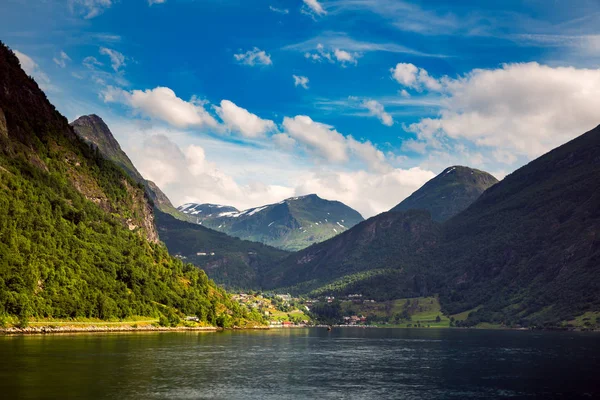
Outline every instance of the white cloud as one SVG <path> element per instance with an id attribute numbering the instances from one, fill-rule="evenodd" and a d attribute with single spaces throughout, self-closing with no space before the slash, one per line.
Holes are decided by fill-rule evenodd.
<path id="1" fill-rule="evenodd" d="M 19 61 L 23 70 L 29 75 L 33 77 L 41 88 L 46 91 L 53 91 L 57 89 L 52 85 L 49 77 L 32 58 L 25 54 L 17 50 L 13 50 Z"/>
<path id="2" fill-rule="evenodd" d="M 112 0 L 68 0 L 69 7 L 72 13 L 82 16 L 86 19 L 90 19 L 95 17 L 103 13 L 104 11 L 112 6 L 113 2 Z"/>
<path id="3" fill-rule="evenodd" d="M 95 69 L 95 67 L 99 66 L 103 66 L 103 64 L 94 57 L 93 56 L 89 56 L 84 58 L 83 62 L 82 62 L 85 67 L 89 69 Z"/>
<path id="4" fill-rule="evenodd" d="M 289 10 L 287 9 L 283 9 L 277 8 L 271 5 L 270 4 L 269 9 L 272 11 L 277 13 L 286 15 L 289 14 Z"/>
<path id="5" fill-rule="evenodd" d="M 71 61 L 70 57 L 63 51 L 61 51 L 57 56 L 53 58 L 53 60 L 59 67 L 64 68 L 65 68 L 68 61 Z"/>
<path id="6" fill-rule="evenodd" d="M 105 55 L 109 57 L 111 61 L 111 65 L 115 72 L 119 72 L 119 71 L 121 67 L 126 65 L 125 62 L 125 56 L 121 53 L 115 50 L 103 47 L 101 47 L 100 50 L 100 54 Z"/>
<path id="7" fill-rule="evenodd" d="M 431 77 L 425 69 L 419 68 L 412 64 L 408 63 L 398 63 L 395 67 L 390 70 L 394 79 L 400 84 L 406 87 L 420 91 L 425 89 L 438 92 L 443 90 L 443 83 L 435 78 Z"/>
<path id="8" fill-rule="evenodd" d="M 271 56 L 264 51 L 256 47 L 246 52 L 238 54 L 234 54 L 234 58 L 239 62 L 243 64 L 251 66 L 260 65 L 272 65 Z"/>
<path id="9" fill-rule="evenodd" d="M 101 92 L 101 94 L 105 102 L 117 102 L 125 104 L 131 107 L 137 112 L 151 118 L 161 120 L 173 126 L 180 128 L 209 126 L 214 128 L 218 125 L 217 121 L 205 110 L 204 103 L 194 98 L 189 101 L 185 101 L 177 96 L 174 91 L 167 87 L 158 87 L 154 89 L 127 91 L 109 86 Z"/>
<path id="10" fill-rule="evenodd" d="M 308 12 L 314 14 L 321 16 L 327 14 L 326 10 L 323 7 L 317 0 L 303 0 L 304 4 L 308 8 Z"/>
<path id="11" fill-rule="evenodd" d="M 154 4 L 162 4 L 166 2 L 166 0 L 148 0 L 149 7 L 150 6 L 152 6 Z"/>
<path id="12" fill-rule="evenodd" d="M 310 153 L 325 161 L 336 164 L 349 163 L 351 155 L 355 156 L 358 160 L 365 163 L 369 169 L 377 171 L 384 171 L 390 168 L 386 161 L 384 154 L 379 150 L 369 141 L 363 142 L 356 141 L 352 136 L 345 136 L 340 133 L 331 126 L 321 123 L 312 120 L 309 116 L 300 115 L 292 118 L 288 117 L 284 118 L 282 125 L 286 134 L 300 144 Z"/>
<path id="13" fill-rule="evenodd" d="M 600 121 L 600 69 L 579 69 L 572 67 L 551 67 L 534 63 L 520 64 L 505 64 L 501 68 L 488 70 L 476 69 L 456 79 L 444 78 L 435 81 L 442 85 L 445 96 L 439 116 L 435 118 L 425 118 L 409 126 L 408 131 L 415 133 L 419 142 L 426 143 L 428 149 L 444 147 L 444 143 L 470 144 L 480 150 L 489 152 L 489 158 L 501 163 L 512 164 L 520 157 L 525 160 L 534 158 L 598 125 Z"/>
<path id="14" fill-rule="evenodd" d="M 356 60 L 360 57 L 360 53 L 351 53 L 347 51 L 338 48 L 334 48 L 330 51 L 326 50 L 325 46 L 319 42 L 316 46 L 316 51 L 312 53 L 307 51 L 305 54 L 305 58 L 309 59 L 316 62 L 320 62 L 326 60 L 331 63 L 335 63 L 338 62 L 342 67 L 346 67 L 348 64 L 357 65 L 358 61 Z"/>
<path id="15" fill-rule="evenodd" d="M 256 115 L 251 113 L 245 109 L 240 107 L 228 100 L 222 100 L 219 107 L 215 107 L 216 112 L 223 121 L 225 125 L 229 130 L 240 133 L 244 136 L 250 138 L 255 138 L 264 137 L 267 132 L 276 130 L 276 126 L 274 122 L 270 120 L 261 119 Z"/>
<path id="16" fill-rule="evenodd" d="M 304 88 L 304 89 L 308 89 L 308 84 L 309 80 L 307 77 L 303 76 L 301 76 L 293 75 L 294 83 L 295 87 L 300 86 Z"/>
<path id="17" fill-rule="evenodd" d="M 311 52 L 320 45 L 327 49 L 343 49 L 348 52 L 352 52 L 358 55 L 370 52 L 384 52 L 408 54 L 424 57 L 447 58 L 447 55 L 438 53 L 427 53 L 410 48 L 394 42 L 382 43 L 359 41 L 350 37 L 344 33 L 327 31 L 315 37 L 302 42 L 285 46 L 284 50 L 298 51 L 304 53 Z M 320 55 L 318 53 L 308 53 L 311 57 L 315 58 Z"/>
<path id="18" fill-rule="evenodd" d="M 316 193 L 323 198 L 339 200 L 357 210 L 366 218 L 385 211 L 389 210 L 411 194 L 426 182 L 436 175 L 430 171 L 416 167 L 408 169 L 394 169 L 384 173 L 371 173 L 364 171 L 343 172 L 337 171 L 324 171 L 312 173 L 304 177 L 296 188 L 297 195 Z"/>
<path id="19" fill-rule="evenodd" d="M 320 156 L 329 162 L 340 163 L 348 161 L 347 143 L 344 136 L 328 125 L 313 121 L 310 117 L 301 115 L 291 118 L 285 117 L 282 124 L 285 131 L 288 135 L 304 145 L 312 152 Z"/>
<path id="20" fill-rule="evenodd" d="M 276 134 L 275 134 L 271 137 L 275 144 L 279 147 L 285 150 L 290 151 L 294 148 L 296 144 L 296 140 L 293 139 L 288 135 L 284 133 L 278 133 Z"/>
<path id="21" fill-rule="evenodd" d="M 364 100 L 362 103 L 363 106 L 369 110 L 370 114 L 377 117 L 384 125 L 388 126 L 392 126 L 394 123 L 393 119 L 391 115 L 385 111 L 384 106 L 376 100 Z"/>
<path id="22" fill-rule="evenodd" d="M 251 151 L 244 145 L 237 142 L 224 141 L 176 129 L 156 126 L 143 129 L 129 118 L 117 122 L 106 120 L 119 142 L 143 176 L 155 182 L 170 198 L 175 205 L 191 202 L 207 202 L 232 205 L 240 209 L 244 209 L 278 202 L 285 198 L 313 193 L 328 199 L 342 201 L 368 217 L 390 209 L 435 175 L 431 172 L 420 168 L 401 169 L 388 167 L 385 171 L 346 170 L 335 165 L 315 163 L 313 159 L 286 151 L 281 151 L 281 147 L 293 148 L 297 142 L 285 133 L 272 135 L 273 142 L 266 141 L 267 147 L 253 147 Z M 356 147 L 351 152 L 364 152 L 363 157 L 383 158 L 366 143 L 361 144 L 348 138 L 348 147 Z"/>

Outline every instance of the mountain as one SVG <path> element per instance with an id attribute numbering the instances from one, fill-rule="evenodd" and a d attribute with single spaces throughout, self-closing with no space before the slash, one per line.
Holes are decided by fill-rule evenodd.
<path id="1" fill-rule="evenodd" d="M 600 174 L 600 127 L 591 131 L 527 164 L 488 189 L 468 208 L 441 224 L 432 220 L 427 211 L 388 212 L 365 221 L 339 236 L 291 255 L 274 266 L 271 274 L 265 274 L 264 287 L 284 287 L 295 293 L 324 294 L 340 294 L 359 293 L 380 300 L 438 294 L 444 311 L 449 315 L 463 314 L 469 316 L 460 324 L 468 326 L 484 322 L 516 326 L 562 326 L 576 318 L 590 321 L 600 317 Z"/>
<path id="2" fill-rule="evenodd" d="M 178 210 L 189 215 L 195 216 L 198 222 L 204 226 L 221 231 L 233 236 L 248 240 L 261 242 L 281 249 L 293 251 L 300 250 L 312 244 L 324 241 L 350 228 L 363 220 L 362 216 L 356 211 L 340 202 L 323 199 L 314 194 L 290 198 L 277 203 L 250 209 L 241 212 L 232 207 L 209 204 L 199 204 L 191 203 L 180 206 Z"/>
<path id="3" fill-rule="evenodd" d="M 169 316 L 172 321 L 183 315 L 198 315 L 202 322 L 227 326 L 252 317 L 209 279 L 204 272 L 169 255 L 165 246 L 158 242 L 151 205 L 142 187 L 126 175 L 124 171 L 78 137 L 65 119 L 49 102 L 34 80 L 24 73 L 15 54 L 0 41 L 0 323 L 17 317 L 23 325 L 30 318 L 125 318 L 133 316 Z"/>
<path id="4" fill-rule="evenodd" d="M 98 148 L 101 154 L 106 158 L 112 161 L 120 167 L 136 182 L 141 184 L 145 187 L 146 191 L 156 207 L 163 212 L 170 214 L 181 219 L 187 220 L 187 218 L 175 209 L 168 198 L 155 183 L 147 180 L 139 173 L 127 155 L 121 148 L 119 144 L 106 124 L 99 116 L 93 114 L 80 117 L 70 124 L 73 128 L 77 135 L 81 137 L 85 142 L 89 143 Z"/>
<path id="5" fill-rule="evenodd" d="M 105 122 L 97 115 L 82 116 L 70 124 L 80 137 L 99 151 L 102 156 L 113 161 L 119 166 L 135 181 L 144 187 L 148 195 L 153 201 L 156 208 L 154 211 L 158 237 L 165 243 L 171 254 L 204 270 L 211 279 L 230 288 L 241 288 L 248 289 L 257 288 L 262 269 L 288 254 L 284 251 L 261 244 L 241 240 L 207 228 L 186 222 L 184 220 L 196 221 L 195 213 L 221 206 L 208 205 L 204 208 L 184 214 L 175 209 L 168 198 L 153 182 L 145 180 L 122 149 Z M 224 207 L 221 211 L 232 210 L 232 208 Z"/>
<path id="6" fill-rule="evenodd" d="M 453 166 L 446 169 L 392 209 L 390 211 L 404 211 L 412 209 L 421 209 L 428 210 L 431 214 L 434 221 L 443 222 L 464 210 L 470 205 L 486 190 L 498 182 L 496 178 L 486 172 L 462 166 Z"/>

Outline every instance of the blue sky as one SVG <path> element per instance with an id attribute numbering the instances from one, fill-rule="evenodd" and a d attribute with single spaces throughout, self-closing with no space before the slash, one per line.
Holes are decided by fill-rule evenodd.
<path id="1" fill-rule="evenodd" d="M 600 124 L 600 1 L 482 1 L 307 0 L 150 0 L 48 0 L 44 1 L 4 0 L 0 6 L 0 39 L 17 52 L 25 69 L 37 80 L 59 110 L 71 120 L 83 114 L 95 113 L 102 116 L 141 172 L 162 187 L 176 205 L 191 201 L 224 203 L 244 208 L 278 201 L 286 197 L 316 192 L 323 197 L 343 201 L 367 216 L 387 210 L 447 166 L 461 164 L 487 170 L 500 178 L 537 156 Z"/>

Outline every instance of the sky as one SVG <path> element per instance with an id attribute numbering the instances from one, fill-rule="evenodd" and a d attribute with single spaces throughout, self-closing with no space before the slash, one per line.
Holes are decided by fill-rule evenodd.
<path id="1" fill-rule="evenodd" d="M 70 120 L 93 113 L 102 117 L 142 175 L 162 188 L 176 206 L 189 202 L 226 204 L 242 209 L 278 202 L 285 198 L 313 193 L 327 199 L 342 201 L 368 217 L 390 209 L 449 165 L 464 165 L 488 171 L 500 179 L 535 158 L 600 124 L 600 0 L 455 1 L 347 0 L 4 0 L 0 1 L 0 39 L 15 51 L 27 73 L 32 75 L 61 113 Z"/>

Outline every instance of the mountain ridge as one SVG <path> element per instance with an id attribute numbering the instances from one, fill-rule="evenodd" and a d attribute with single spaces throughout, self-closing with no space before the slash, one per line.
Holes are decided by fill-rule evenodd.
<path id="1" fill-rule="evenodd" d="M 325 200 L 314 194 L 307 195 L 292 197 L 275 203 L 240 211 L 234 207 L 221 205 L 188 203 L 178 207 L 179 211 L 195 217 L 200 224 L 226 233 L 233 236 L 248 240 L 257 241 L 286 250 L 300 250 L 316 242 L 320 242 L 334 236 L 363 221 L 362 215 L 341 202 L 332 200 Z"/>

